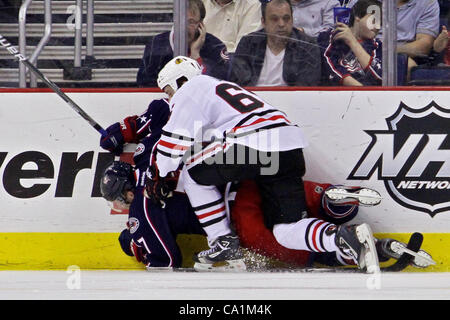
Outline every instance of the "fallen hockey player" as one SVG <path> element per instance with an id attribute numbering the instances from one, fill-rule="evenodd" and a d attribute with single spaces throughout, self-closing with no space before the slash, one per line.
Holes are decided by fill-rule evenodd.
<path id="1" fill-rule="evenodd" d="M 231 219 L 240 238 L 242 246 L 260 254 L 283 262 L 293 267 L 307 267 L 322 266 L 333 267 L 356 265 L 352 259 L 344 259 L 339 253 L 325 253 L 321 243 L 311 242 L 317 252 L 293 250 L 282 246 L 276 241 L 271 232 L 264 226 L 260 195 L 256 184 L 252 181 L 243 181 L 237 190 L 236 194 L 232 196 L 232 211 Z M 308 180 L 304 181 L 308 211 L 310 216 L 340 225 L 349 222 L 356 217 L 360 206 L 367 207 L 379 204 L 381 199 L 377 191 L 367 188 L 336 186 L 329 184 L 320 184 Z M 418 268 L 425 268 L 435 263 L 428 252 L 419 249 L 423 241 L 419 234 L 415 235 L 411 242 L 416 252 L 411 252 L 405 243 L 389 238 L 379 239 L 375 238 L 377 254 L 380 262 L 386 262 L 390 259 L 398 260 L 406 252 L 413 254 L 405 262 L 392 264 L 382 270 L 391 271 L 400 271 L 409 265 Z M 322 232 L 319 223 L 312 226 L 316 232 Z"/>
<path id="2" fill-rule="evenodd" d="M 122 231 L 119 237 L 121 248 L 127 255 L 135 257 L 138 262 L 142 262 L 149 271 L 178 268 L 182 267 L 182 254 L 176 240 L 178 234 L 205 234 L 185 194 L 181 192 L 174 192 L 166 200 L 164 208 L 143 196 L 145 186 L 139 183 L 140 170 L 135 170 L 130 164 L 116 161 L 107 168 L 101 181 L 101 191 L 106 200 L 118 202 L 119 207 L 129 208 L 127 228 Z M 299 268 L 312 267 L 318 264 L 328 267 L 355 265 L 354 261 L 342 258 L 339 254 L 317 253 L 289 249 L 279 245 L 272 233 L 264 225 L 260 198 L 256 185 L 251 181 L 243 181 L 232 201 L 231 219 L 244 247 L 264 257 L 272 258 L 276 262 L 281 262 L 290 268 Z M 379 202 L 373 200 L 377 193 L 367 188 L 349 188 L 305 181 L 306 198 L 311 215 L 339 224 L 349 222 L 357 215 L 360 205 L 371 206 Z M 393 239 L 380 239 L 375 241 L 379 260 L 400 259 L 407 245 Z M 424 268 L 430 265 L 431 256 L 422 250 L 397 272 L 409 264 L 418 268 Z M 218 265 L 202 271 L 244 271 L 230 266 Z M 313 244 L 319 253 L 321 244 Z M 173 189 L 176 183 L 174 179 L 169 189 Z"/>

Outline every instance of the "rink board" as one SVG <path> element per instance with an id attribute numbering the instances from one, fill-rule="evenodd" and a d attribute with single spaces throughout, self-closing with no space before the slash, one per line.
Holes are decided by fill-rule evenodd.
<path id="1" fill-rule="evenodd" d="M 440 256 L 437 270 L 448 271 L 450 222 L 450 161 L 448 129 L 450 109 L 450 92 L 441 88 L 423 90 L 419 88 L 415 91 L 405 90 L 330 91 L 326 90 L 254 90 L 264 99 L 287 113 L 288 117 L 302 128 L 309 142 L 305 152 L 307 171 L 305 178 L 313 181 L 352 185 L 364 185 L 377 189 L 383 196 L 382 204 L 373 208 L 362 208 L 356 222 L 368 221 L 375 233 L 392 234 L 406 238 L 408 234 L 418 231 L 426 235 L 425 242 L 434 257 Z M 0 191 L 2 203 L 0 218 L 0 269 L 64 269 L 72 262 L 86 268 L 136 268 L 134 261 L 121 253 L 117 241 L 118 233 L 125 227 L 126 215 L 111 215 L 105 201 L 99 196 L 98 179 L 104 166 L 113 158 L 98 146 L 99 134 L 56 95 L 45 90 L 0 90 L 0 117 L 3 121 L 0 130 Z M 163 93 L 138 90 L 67 90 L 68 95 L 75 101 L 93 118 L 104 127 L 127 116 L 143 112 L 151 100 L 163 97 Z M 197 248 L 204 243 L 197 239 L 190 243 Z"/>

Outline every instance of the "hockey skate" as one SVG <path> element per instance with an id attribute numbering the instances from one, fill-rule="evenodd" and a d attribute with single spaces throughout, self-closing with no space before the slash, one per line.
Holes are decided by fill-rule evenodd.
<path id="1" fill-rule="evenodd" d="M 432 258 L 430 254 L 425 251 L 420 249 L 418 252 L 413 251 L 408 249 L 406 244 L 396 240 L 388 238 L 383 239 L 376 239 L 376 247 L 378 254 L 382 258 L 386 261 L 392 258 L 398 260 L 404 253 L 408 253 L 414 257 L 411 261 L 410 265 L 416 268 L 425 268 L 431 265 L 435 265 L 436 263 Z"/>
<path id="2" fill-rule="evenodd" d="M 193 259 L 194 261 L 194 270 L 200 272 L 237 272 L 246 270 L 246 266 L 244 262 L 243 254 L 239 246 L 239 238 L 233 234 L 228 234 L 217 238 L 210 249 L 202 251 L 194 255 Z"/>
<path id="3" fill-rule="evenodd" d="M 368 188 L 339 186 L 335 186 L 325 190 L 325 197 L 331 204 L 336 205 L 352 205 L 373 206 L 378 205 L 381 201 L 381 195 L 375 190 Z"/>
<path id="4" fill-rule="evenodd" d="M 376 273 L 380 272 L 378 257 L 372 232 L 369 226 L 365 223 L 360 225 L 339 226 L 336 232 L 335 242 L 338 247 L 346 256 L 350 256 L 358 266 L 360 269 L 364 269 L 368 273 Z"/>

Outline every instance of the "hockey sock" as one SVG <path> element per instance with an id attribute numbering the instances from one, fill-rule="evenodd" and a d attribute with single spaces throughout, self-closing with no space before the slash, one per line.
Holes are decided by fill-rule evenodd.
<path id="1" fill-rule="evenodd" d="M 231 233 L 228 217 L 227 218 L 225 203 L 221 193 L 217 189 L 215 186 L 206 186 L 197 184 L 184 169 L 182 172 L 182 176 L 184 188 L 196 215 L 199 220 L 200 224 L 206 233 L 207 234 L 208 242 L 211 245 L 217 237 Z"/>
<path id="2" fill-rule="evenodd" d="M 278 224 L 274 226 L 273 233 L 277 241 L 283 246 L 290 249 L 311 251 L 312 252 L 330 252 L 339 251 L 335 243 L 335 233 L 333 232 L 329 234 L 326 231 L 331 228 L 335 228 L 335 225 L 319 219 L 313 218 L 306 218 L 294 223 L 288 224 Z"/>

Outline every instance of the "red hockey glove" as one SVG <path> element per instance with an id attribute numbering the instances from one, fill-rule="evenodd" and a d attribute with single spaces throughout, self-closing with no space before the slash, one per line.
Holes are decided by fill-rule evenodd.
<path id="1" fill-rule="evenodd" d="M 147 259 L 146 255 L 147 255 L 144 251 L 143 247 L 140 246 L 135 243 L 133 239 L 130 244 L 130 247 L 133 254 L 138 262 L 141 262 L 145 264 L 147 263 Z"/>

